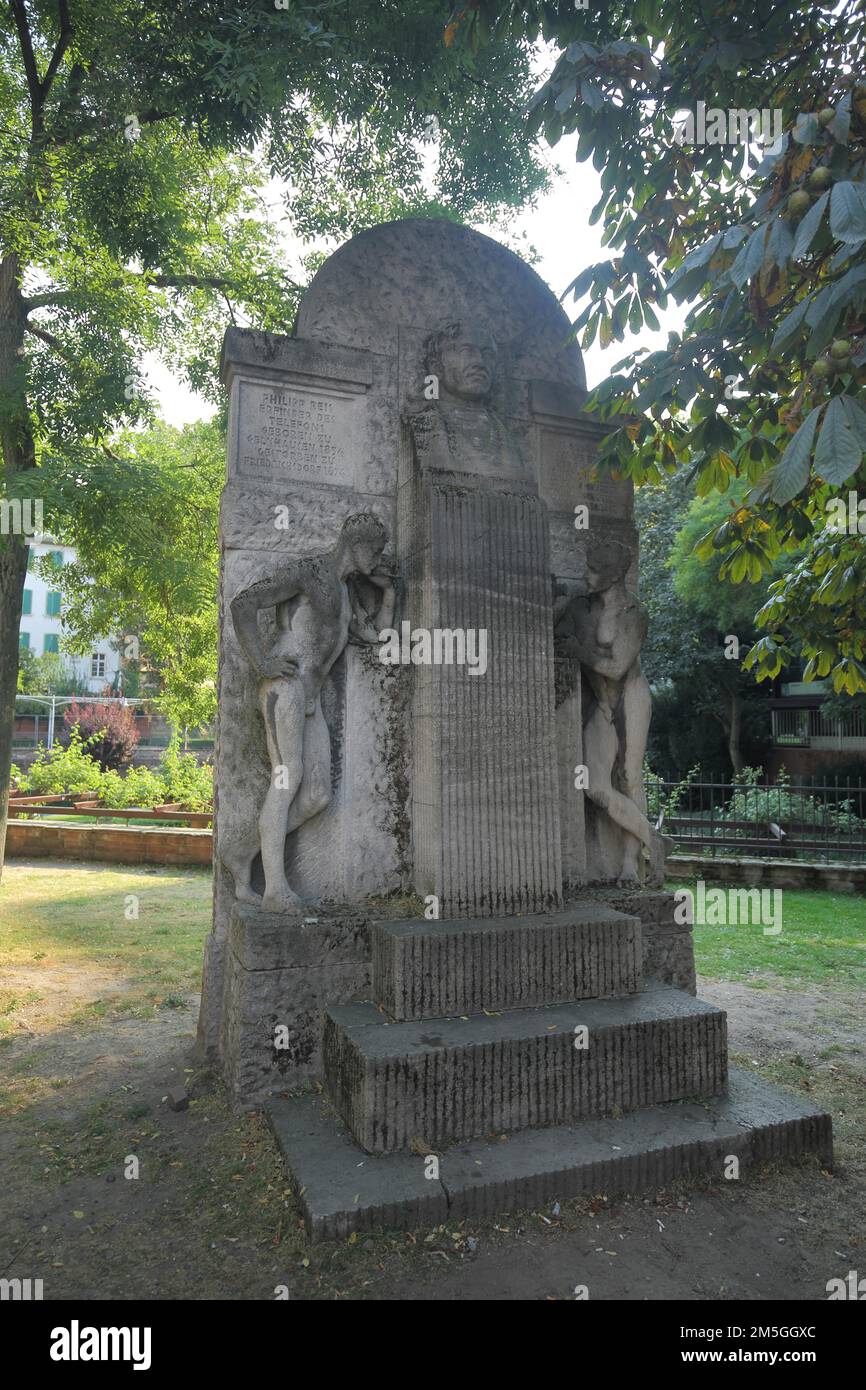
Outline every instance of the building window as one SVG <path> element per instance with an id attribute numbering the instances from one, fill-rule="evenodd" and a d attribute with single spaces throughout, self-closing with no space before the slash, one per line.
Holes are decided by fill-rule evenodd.
<path id="1" fill-rule="evenodd" d="M 30 634 L 26 632 L 19 632 L 19 646 L 25 649 L 29 649 L 30 645 Z"/>
<path id="2" fill-rule="evenodd" d="M 61 594 L 56 591 L 49 591 L 46 596 L 46 615 L 50 617 L 55 617 L 60 616 L 61 608 Z"/>
<path id="3" fill-rule="evenodd" d="M 106 671 L 106 658 L 104 653 L 100 652 L 92 653 L 91 662 L 91 677 L 95 677 L 104 678 Z"/>
<path id="4" fill-rule="evenodd" d="M 59 638 L 57 634 L 46 634 L 44 638 L 44 644 L 43 649 L 44 653 L 59 653 Z"/>
<path id="5" fill-rule="evenodd" d="M 23 596 L 22 615 L 31 615 L 32 609 L 32 591 L 26 588 L 23 592 Z"/>
<path id="6" fill-rule="evenodd" d="M 49 558 L 52 566 L 56 571 L 63 567 L 64 559 L 63 552 L 60 550 L 54 550 L 49 553 Z"/>

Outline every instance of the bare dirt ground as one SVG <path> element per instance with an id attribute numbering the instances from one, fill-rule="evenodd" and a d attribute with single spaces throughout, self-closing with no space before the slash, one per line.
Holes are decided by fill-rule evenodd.
<path id="1" fill-rule="evenodd" d="M 812 1164 L 765 1171 L 719 1186 L 685 1184 L 648 1197 L 574 1202 L 478 1224 L 456 1223 L 431 1231 L 356 1238 L 350 1243 L 308 1248 L 269 1132 L 260 1118 L 231 1116 L 218 1085 L 191 1061 L 197 1001 L 191 996 L 151 1018 L 106 1018 L 44 1032 L 38 1003 L 0 1050 L 6 1114 L 0 1129 L 0 1277 L 43 1278 L 45 1299 L 273 1299 L 283 1285 L 292 1299 L 535 1300 L 575 1298 L 575 1286 L 586 1285 L 591 1299 L 825 1300 L 827 1280 L 856 1268 L 866 1275 L 866 1105 L 866 1016 L 861 996 L 829 988 L 798 990 L 703 980 L 698 993 L 728 1010 L 732 1057 L 791 1089 L 803 1091 L 834 1114 L 838 1163 L 832 1175 Z M 84 1005 L 99 1005 L 118 980 L 72 968 L 52 982 L 58 990 L 75 991 Z M 170 1087 L 184 1083 L 192 1090 L 190 1109 L 175 1113 L 164 1100 Z M 23 991 L 28 983 L 15 968 L 6 984 Z M 39 972 L 40 993 L 46 997 L 46 976 Z"/>

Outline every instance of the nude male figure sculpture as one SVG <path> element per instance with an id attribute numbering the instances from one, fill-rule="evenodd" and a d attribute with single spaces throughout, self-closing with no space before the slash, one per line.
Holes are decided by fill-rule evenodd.
<path id="1" fill-rule="evenodd" d="M 559 611 L 556 631 L 558 650 L 579 660 L 589 699 L 584 701 L 583 760 L 587 770 L 587 796 L 625 832 L 619 878 L 627 882 L 645 877 L 645 865 L 655 879 L 660 875 L 669 841 L 652 826 L 646 816 L 643 783 L 643 761 L 651 714 L 651 692 L 640 665 L 640 651 L 647 632 L 647 609 L 624 582 L 630 556 L 615 545 L 589 545 L 587 559 L 587 592 L 560 594 L 556 606 Z"/>
<path id="2" fill-rule="evenodd" d="M 360 643 L 378 643 L 380 628 L 392 626 L 395 600 L 394 579 L 380 564 L 388 532 L 372 513 L 358 513 L 346 519 L 334 551 L 284 564 L 277 572 L 239 592 L 229 606 L 238 641 L 260 679 L 259 704 L 264 723 L 272 775 L 259 818 L 257 842 L 231 846 L 223 857 L 235 880 L 236 897 L 273 912 L 298 915 L 304 906 L 285 878 L 285 837 L 328 806 L 331 795 L 331 741 L 320 703 L 323 682 L 350 639 Z M 381 593 L 372 613 L 363 606 L 355 586 L 348 583 L 351 576 L 360 576 Z M 266 651 L 257 623 L 260 611 L 275 609 L 276 639 Z M 251 886 L 252 863 L 260 847 L 266 887 L 260 899 Z"/>

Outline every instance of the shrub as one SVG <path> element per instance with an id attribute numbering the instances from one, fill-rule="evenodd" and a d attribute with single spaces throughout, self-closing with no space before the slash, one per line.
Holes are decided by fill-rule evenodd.
<path id="1" fill-rule="evenodd" d="M 103 802 L 106 807 L 117 808 L 137 807 L 152 808 L 167 801 L 165 781 L 148 767 L 131 767 L 124 775 L 112 769 L 103 773 L 100 784 L 100 790 Z"/>
<path id="2" fill-rule="evenodd" d="M 56 744 L 48 751 L 40 744 L 35 759 L 28 772 L 18 778 L 18 790 L 23 794 L 77 794 L 100 791 L 101 771 L 99 765 L 89 754 L 89 748 L 76 726 L 71 730 L 66 744 Z"/>
<path id="3" fill-rule="evenodd" d="M 762 772 L 755 768 L 744 768 L 740 780 L 728 805 L 718 818 L 723 821 L 747 821 L 764 828 L 771 822 L 778 823 L 784 830 L 786 825 L 793 822 L 824 829 L 829 833 L 841 836 L 859 834 L 866 828 L 866 822 L 856 815 L 851 801 L 822 799 L 804 791 L 792 791 L 787 773 L 780 772 L 774 785 L 761 783 Z M 723 826 L 718 833 L 725 834 Z"/>
<path id="4" fill-rule="evenodd" d="M 166 787 L 166 801 L 174 803 L 180 803 L 181 807 L 193 811 L 210 810 L 213 803 L 213 767 L 209 764 L 200 764 L 192 753 L 180 753 L 178 740 L 175 735 L 167 748 L 159 769 Z"/>
<path id="5" fill-rule="evenodd" d="M 69 729 L 79 728 L 83 738 L 87 741 L 89 754 L 98 761 L 101 770 L 118 769 L 128 766 L 139 740 L 139 736 L 132 708 L 127 705 L 107 703 L 97 703 L 80 706 L 74 701 L 64 713 L 64 722 Z M 63 742 L 69 736 L 63 735 Z"/>

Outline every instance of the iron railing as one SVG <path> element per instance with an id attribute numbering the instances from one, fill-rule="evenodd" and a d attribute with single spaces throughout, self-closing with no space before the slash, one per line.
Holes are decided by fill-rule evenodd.
<path id="1" fill-rule="evenodd" d="M 732 857 L 757 856 L 866 864 L 866 783 L 836 777 L 797 782 L 756 782 L 751 776 L 741 782 L 683 781 L 649 775 L 645 781 L 649 819 L 674 841 L 676 852 Z"/>

